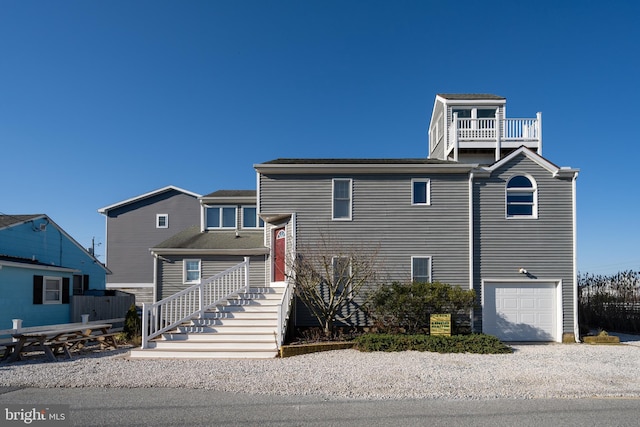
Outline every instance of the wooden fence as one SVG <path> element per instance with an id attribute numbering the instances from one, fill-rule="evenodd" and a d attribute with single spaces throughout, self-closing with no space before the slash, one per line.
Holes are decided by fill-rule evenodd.
<path id="1" fill-rule="evenodd" d="M 135 295 L 119 291 L 108 290 L 110 291 L 96 291 L 83 295 L 74 295 L 71 299 L 71 315 L 70 322 L 82 322 L 82 314 L 88 314 L 91 321 L 103 320 L 117 318 L 124 318 L 131 305 L 135 305 Z"/>

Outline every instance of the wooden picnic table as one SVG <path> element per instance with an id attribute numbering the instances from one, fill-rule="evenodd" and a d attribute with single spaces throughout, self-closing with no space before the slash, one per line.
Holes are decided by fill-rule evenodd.
<path id="1" fill-rule="evenodd" d="M 83 345 L 88 341 L 96 340 L 117 349 L 117 344 L 115 340 L 114 333 L 109 332 L 112 326 L 111 324 L 89 323 L 84 324 L 80 323 L 70 325 L 63 327 L 48 328 L 44 325 L 42 330 L 31 331 L 22 333 L 12 334 L 16 341 L 10 345 L 6 345 L 8 350 L 3 357 L 10 362 L 21 360 L 21 354 L 34 351 L 43 351 L 47 357 L 49 361 L 56 361 L 56 354 L 63 353 L 67 358 L 71 358 L 70 350 Z"/>

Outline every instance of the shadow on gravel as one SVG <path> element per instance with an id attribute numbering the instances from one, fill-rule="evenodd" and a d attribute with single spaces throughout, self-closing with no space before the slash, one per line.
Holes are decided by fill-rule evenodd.
<path id="1" fill-rule="evenodd" d="M 99 345 L 91 345 L 79 350 L 71 353 L 71 359 L 68 359 L 63 356 L 58 356 L 56 362 L 49 361 L 43 352 L 36 352 L 23 354 L 21 360 L 10 363 L 5 360 L 5 361 L 0 362 L 0 370 L 6 369 L 15 366 L 30 364 L 67 363 L 85 359 L 99 359 L 113 357 L 123 357 L 134 347 L 126 345 L 119 346 L 116 350 L 101 349 Z"/>

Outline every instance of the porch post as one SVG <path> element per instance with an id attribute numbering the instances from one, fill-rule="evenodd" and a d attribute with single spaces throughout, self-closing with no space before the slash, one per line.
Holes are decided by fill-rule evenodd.
<path id="1" fill-rule="evenodd" d="M 495 116 L 496 136 L 495 162 L 501 158 L 501 133 L 502 125 L 503 121 L 501 115 L 501 109 L 497 107 Z"/>
<path id="2" fill-rule="evenodd" d="M 458 113 L 454 113 L 453 116 L 453 137 L 454 153 L 453 151 L 454 156 L 453 160 L 456 161 L 458 160 L 458 149 L 459 141 L 458 122 Z"/>
<path id="3" fill-rule="evenodd" d="M 538 148 L 538 153 L 541 157 L 542 155 L 542 137 L 541 112 L 537 112 L 536 116 L 537 120 L 537 128 Z"/>
<path id="4" fill-rule="evenodd" d="M 245 266 L 244 271 L 245 271 L 244 284 L 248 291 L 249 287 L 249 273 L 250 257 L 244 257 Z"/>

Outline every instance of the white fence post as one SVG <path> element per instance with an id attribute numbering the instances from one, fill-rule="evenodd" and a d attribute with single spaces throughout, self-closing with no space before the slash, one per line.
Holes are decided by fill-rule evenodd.
<path id="1" fill-rule="evenodd" d="M 22 327 L 22 324 L 23 320 L 21 319 L 12 319 L 14 332 L 15 333 L 17 334 Z M 18 341 L 18 339 L 14 337 L 13 339 L 12 337 L 12 341 Z"/>
<path id="2" fill-rule="evenodd" d="M 245 279 L 245 285 L 248 291 L 249 289 L 249 269 L 250 257 L 244 257 L 244 262 L 246 263 L 245 268 L 245 276 L 244 281 Z"/>
<path id="3" fill-rule="evenodd" d="M 147 307 L 147 303 L 142 302 L 142 307 L 142 337 L 141 348 L 146 350 L 147 346 L 149 325 L 149 311 Z"/>

